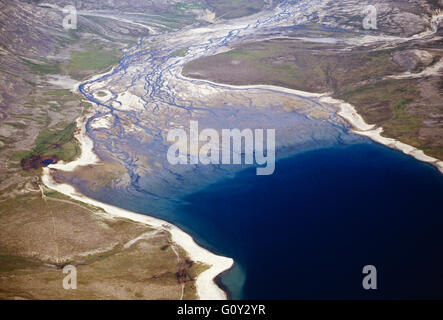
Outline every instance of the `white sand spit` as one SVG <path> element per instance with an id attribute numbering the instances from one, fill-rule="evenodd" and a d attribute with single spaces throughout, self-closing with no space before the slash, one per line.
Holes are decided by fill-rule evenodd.
<path id="1" fill-rule="evenodd" d="M 329 97 L 322 97 L 319 102 L 331 104 L 339 108 L 339 115 L 355 128 L 353 132 L 362 136 L 366 136 L 379 143 L 387 146 L 391 148 L 399 150 L 406 154 L 412 156 L 418 160 L 432 164 L 437 167 L 442 174 L 443 172 L 443 161 L 426 155 L 423 151 L 392 138 L 387 138 L 382 136 L 383 128 L 376 128 L 376 126 L 367 124 L 361 116 L 357 112 L 354 106 L 343 101 Z"/>
<path id="2" fill-rule="evenodd" d="M 67 164 L 61 163 L 55 164 L 43 169 L 42 182 L 49 188 L 66 195 L 74 199 L 103 209 L 112 217 L 125 218 L 137 222 L 143 223 L 160 230 L 166 230 L 172 235 L 172 241 L 183 248 L 194 262 L 201 262 L 211 267 L 199 275 L 196 281 L 197 294 L 201 300 L 222 300 L 227 299 L 226 293 L 215 284 L 214 280 L 218 275 L 231 268 L 234 263 L 233 259 L 216 255 L 198 245 L 192 237 L 174 225 L 159 219 L 145 215 L 132 212 L 91 199 L 79 193 L 73 186 L 66 184 L 59 184 L 54 181 L 51 174 L 51 170 L 73 171 L 79 166 L 98 164 L 100 160 L 93 151 L 93 141 L 87 136 L 85 127 L 82 123 L 82 118 L 77 121 L 82 129 L 77 133 L 76 137 L 81 145 L 82 153 L 80 157 L 76 160 Z"/>

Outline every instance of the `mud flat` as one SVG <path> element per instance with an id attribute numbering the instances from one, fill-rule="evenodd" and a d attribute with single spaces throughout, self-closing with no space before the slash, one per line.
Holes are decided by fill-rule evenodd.
<path id="1" fill-rule="evenodd" d="M 187 81 L 199 83 L 199 82 L 204 83 L 211 84 L 209 85 L 225 88 L 239 90 L 243 90 L 256 89 L 276 92 L 290 94 L 306 98 L 318 98 L 326 95 L 330 93 L 315 93 L 309 92 L 293 89 L 271 85 L 265 85 L 267 84 L 259 85 L 233 85 L 215 82 L 204 79 L 196 79 L 184 76 L 183 74 L 180 74 L 179 78 Z"/>
<path id="2" fill-rule="evenodd" d="M 132 212 L 109 205 L 100 202 L 89 198 L 79 193 L 73 186 L 66 184 L 58 184 L 52 179 L 51 170 L 74 171 L 77 167 L 89 165 L 98 165 L 100 161 L 93 151 L 93 141 L 87 136 L 85 125 L 81 125 L 81 129 L 76 136 L 81 146 L 82 152 L 81 156 L 76 160 L 66 164 L 60 163 L 46 167 L 43 171 L 42 182 L 49 188 L 71 197 L 73 199 L 101 208 L 112 217 L 116 217 L 123 218 L 142 223 L 161 230 L 167 230 L 171 235 L 171 239 L 185 250 L 194 262 L 201 262 L 211 267 L 200 274 L 197 278 L 196 283 L 197 293 L 200 299 L 205 300 L 222 300 L 227 299 L 226 293 L 215 284 L 215 278 L 220 274 L 231 268 L 234 263 L 233 259 L 216 255 L 198 245 L 192 237 L 174 225 L 159 219 L 145 215 Z M 79 124 L 83 121 L 79 118 L 78 122 Z"/>
<path id="3" fill-rule="evenodd" d="M 420 161 L 429 163 L 433 165 L 443 174 L 443 161 L 426 155 L 423 151 L 392 138 L 387 138 L 382 136 L 383 128 L 368 124 L 358 112 L 354 106 L 342 100 L 332 98 L 329 93 L 313 93 L 281 87 L 268 85 L 231 85 L 200 79 L 194 79 L 181 75 L 179 77 L 188 81 L 204 83 L 225 88 L 245 90 L 254 89 L 259 89 L 296 95 L 301 97 L 310 98 L 317 98 L 320 103 L 334 106 L 334 107 L 338 108 L 338 115 L 354 127 L 353 128 L 352 132 L 364 136 L 368 137 L 376 142 L 401 151 L 406 154 L 411 156 Z"/>

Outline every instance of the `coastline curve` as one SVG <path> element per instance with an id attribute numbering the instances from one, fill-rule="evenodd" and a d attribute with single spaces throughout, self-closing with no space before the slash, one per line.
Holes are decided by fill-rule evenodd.
<path id="1" fill-rule="evenodd" d="M 107 217 L 123 218 L 148 225 L 159 230 L 165 230 L 171 234 L 171 240 L 183 248 L 194 262 L 200 262 L 209 266 L 209 269 L 198 275 L 196 282 L 197 294 L 200 300 L 227 300 L 227 294 L 215 282 L 216 277 L 232 268 L 234 264 L 234 260 L 230 258 L 217 255 L 198 245 L 192 237 L 176 226 L 170 223 L 148 215 L 140 214 L 109 205 L 87 197 L 79 193 L 73 186 L 66 184 L 59 184 L 55 182 L 51 175 L 51 170 L 74 171 L 76 167 L 91 165 L 98 165 L 100 160 L 93 150 L 93 141 L 87 136 L 85 124 L 83 124 L 80 131 L 76 135 L 76 139 L 79 141 L 82 152 L 81 156 L 72 162 L 68 163 L 60 163 L 49 166 L 43 169 L 42 181 L 46 187 L 61 193 L 75 200 L 101 208 L 107 213 Z M 77 121 L 78 125 L 83 122 L 84 118 L 79 118 Z"/>

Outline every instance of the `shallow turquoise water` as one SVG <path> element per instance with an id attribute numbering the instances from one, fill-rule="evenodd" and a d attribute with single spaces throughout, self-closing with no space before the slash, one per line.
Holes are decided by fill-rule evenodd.
<path id="1" fill-rule="evenodd" d="M 191 234 L 202 245 L 217 253 L 234 258 L 236 262 L 235 268 L 223 276 L 221 281 L 234 299 L 312 299 L 345 299 L 443 298 L 443 259 L 441 253 L 443 242 L 443 176 L 434 168 L 401 153 L 373 143 L 329 147 L 303 153 L 278 161 L 274 176 L 255 176 L 255 169 L 251 168 L 178 199 L 149 200 L 110 190 L 93 193 L 89 190 L 81 190 L 103 201 L 138 212 L 149 212 L 158 217 L 172 222 Z M 365 265 L 375 265 L 378 271 L 378 291 L 365 291 L 362 286 L 362 270 Z"/>

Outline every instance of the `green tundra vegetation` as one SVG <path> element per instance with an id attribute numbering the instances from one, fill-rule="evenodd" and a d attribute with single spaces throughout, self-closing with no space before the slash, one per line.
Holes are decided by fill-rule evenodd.
<path id="1" fill-rule="evenodd" d="M 121 53 L 116 49 L 108 49 L 101 45 L 92 43 L 86 44 L 85 49 L 73 51 L 70 62 L 66 69 L 68 73 L 72 78 L 80 80 L 97 72 L 98 71 L 103 71 L 118 63 L 121 56 Z"/>
<path id="2" fill-rule="evenodd" d="M 433 145 L 433 141 L 428 139 L 421 139 L 419 135 L 420 129 L 424 127 L 425 116 L 409 112 L 410 108 L 419 109 L 425 107 L 421 99 L 420 91 L 417 87 L 417 80 L 385 80 L 356 87 L 350 87 L 335 95 L 339 98 L 349 102 L 356 106 L 358 112 L 364 117 L 367 122 L 376 124 L 383 127 L 384 131 L 383 135 L 397 139 L 405 143 L 423 150 L 427 154 L 443 160 L 443 147 Z"/>
<path id="3" fill-rule="evenodd" d="M 386 75 L 394 74 L 399 69 L 390 60 L 390 50 L 382 50 L 373 52 L 359 51 L 340 53 L 329 51 L 331 45 L 308 43 L 297 43 L 297 45 L 290 41 L 266 41 L 246 45 L 227 52 L 193 61 L 184 66 L 183 73 L 189 75 L 200 74 L 204 77 L 217 77 L 221 82 L 249 84 L 272 84 L 312 92 L 329 92 L 336 91 L 345 86 L 369 79 L 376 78 Z"/>
<path id="4" fill-rule="evenodd" d="M 326 44 L 287 40 L 274 40 L 242 45 L 224 53 L 195 60 L 184 66 L 183 74 L 187 76 L 237 85 L 260 84 L 267 84 L 281 86 L 304 91 L 322 93 L 331 93 L 334 97 L 350 102 L 368 123 L 375 124 L 383 127 L 385 136 L 394 138 L 423 150 L 429 155 L 443 159 L 443 147 L 437 132 L 426 137 L 420 136 L 420 131 L 424 128 L 429 131 L 435 129 L 426 127 L 426 114 L 438 113 L 442 105 L 426 103 L 420 87 L 424 83 L 416 79 L 405 80 L 385 79 L 386 76 L 398 74 L 405 71 L 393 62 L 391 58 L 396 49 L 382 49 L 378 50 L 364 49 L 345 51 L 343 46 L 335 44 Z M 423 70 L 424 66 L 418 63 L 412 71 L 417 72 Z M 433 92 L 438 92 L 438 87 Z"/>
<path id="5" fill-rule="evenodd" d="M 221 17 L 225 19 L 230 19 L 237 18 L 253 14 L 259 12 L 263 7 L 266 1 L 262 0 L 205 0 L 209 7 L 215 11 L 217 17 Z"/>
<path id="6" fill-rule="evenodd" d="M 29 151 L 19 151 L 14 154 L 11 161 L 20 161 L 18 162 L 26 161 L 32 158 L 48 156 L 55 157 L 59 160 L 67 161 L 68 162 L 77 157 L 81 153 L 80 148 L 74 138 L 74 134 L 76 129 L 76 123 L 72 123 L 60 130 L 43 129 L 40 133 L 35 142 L 35 147 Z"/>
<path id="7" fill-rule="evenodd" d="M 30 60 L 25 58 L 21 58 L 22 61 L 26 66 L 30 67 L 32 71 L 38 74 L 56 74 L 60 72 L 60 70 L 59 65 L 49 61 L 47 61 L 44 59 L 38 59 L 41 61 Z"/>
<path id="8" fill-rule="evenodd" d="M 0 71 L 9 74 L 11 78 L 23 77 L 23 83 L 29 86 L 18 107 L 10 110 L 5 127 L 10 135 L 0 137 L 0 149 L 9 163 L 6 173 L 0 176 L 0 182 L 5 184 L 0 195 L 0 224 L 2 231 L 0 238 L 0 299 L 180 299 L 184 283 L 184 299 L 196 299 L 195 277 L 208 267 L 192 262 L 183 250 L 170 241 L 168 232 L 160 231 L 154 236 L 139 240 L 128 248 L 124 245 L 143 234 L 153 232 L 152 228 L 123 219 L 107 219 L 102 209 L 80 202 L 45 188 L 41 180 L 41 170 L 23 170 L 23 163 L 36 162 L 42 157 L 55 157 L 59 160 L 70 161 L 79 155 L 80 151 L 74 136 L 77 128 L 74 120 L 90 111 L 92 105 L 69 89 L 62 89 L 58 86 L 69 86 L 72 79 L 82 81 L 94 75 L 105 72 L 118 63 L 122 55 L 120 48 L 135 43 L 138 39 L 125 33 L 109 32 L 106 23 L 110 21 L 100 17 L 88 17 L 90 24 L 79 24 L 79 29 L 60 34 L 55 32 L 55 50 L 47 54 L 48 58 L 37 58 L 35 54 L 19 56 L 24 72 L 1 64 Z M 136 13 L 137 21 L 151 23 L 163 31 L 179 28 L 196 22 L 196 14 L 190 10 L 202 10 L 207 7 L 203 0 L 195 0 L 178 3 L 175 8 L 149 14 Z M 66 263 L 76 264 L 82 276 L 79 280 L 79 290 L 71 291 L 64 290 L 61 283 L 64 276 L 60 268 Z M 53 75 L 62 76 L 58 85 L 50 81 Z M 175 54 L 184 55 L 185 51 L 179 51 Z M 36 38 L 40 33 L 40 29 L 35 31 Z"/>

